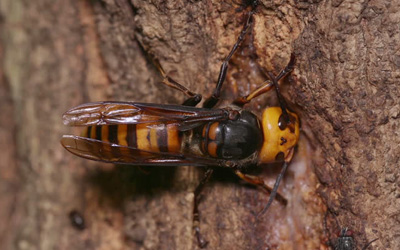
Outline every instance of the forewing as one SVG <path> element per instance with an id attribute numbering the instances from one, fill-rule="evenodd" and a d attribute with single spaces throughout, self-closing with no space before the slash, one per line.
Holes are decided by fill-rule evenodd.
<path id="1" fill-rule="evenodd" d="M 157 123 L 165 121 L 171 123 L 175 122 L 183 126 L 188 126 L 188 125 L 205 121 L 224 120 L 228 119 L 229 115 L 228 111 L 224 109 L 211 109 L 199 108 L 175 105 L 140 103 L 128 102 L 97 102 L 95 103 L 88 103 L 72 108 L 63 115 L 63 121 L 65 125 L 74 126 L 112 125 L 121 124 Z"/>
<path id="2" fill-rule="evenodd" d="M 61 144 L 70 152 L 78 156 L 88 159 L 97 161 L 135 165 L 163 165 L 165 166 L 170 165 L 174 166 L 179 165 L 204 166 L 217 166 L 221 164 L 220 160 L 197 156 L 190 156 L 178 154 L 162 152 L 152 152 L 102 141 L 84 137 L 69 135 L 64 135 L 61 140 Z"/>

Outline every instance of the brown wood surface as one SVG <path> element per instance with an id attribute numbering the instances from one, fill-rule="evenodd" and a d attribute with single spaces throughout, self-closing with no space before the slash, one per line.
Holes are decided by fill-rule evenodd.
<path id="1" fill-rule="evenodd" d="M 80 131 L 62 125 L 61 115 L 69 108 L 85 102 L 107 100 L 165 103 L 182 103 L 183 95 L 158 83 L 161 79 L 155 67 L 146 57 L 147 52 L 157 57 L 170 75 L 193 91 L 209 96 L 216 82 L 221 63 L 235 41 L 246 19 L 247 11 L 242 1 L 179 1 L 101 0 L 1 0 L 0 8 L 0 249 L 198 249 L 192 230 L 193 191 L 200 180 L 204 170 L 191 167 L 157 167 L 141 170 L 128 166 L 117 166 L 84 160 L 71 155 L 60 146 L 59 141 L 61 135 Z M 280 191 L 289 201 L 286 207 L 275 201 L 267 214 L 257 220 L 256 215 L 264 206 L 268 195 L 257 189 L 242 183 L 229 169 L 219 169 L 205 189 L 205 194 L 200 207 L 202 232 L 209 242 L 208 249 L 325 249 L 333 242 L 340 227 L 349 227 L 353 232 L 358 248 L 378 237 L 369 249 L 400 249 L 399 135 L 400 55 L 400 7 L 397 1 L 260 1 L 251 31 L 230 65 L 221 105 L 227 104 L 234 96 L 246 94 L 265 80 L 263 70 L 277 72 L 286 65 L 292 52 L 297 55 L 296 69 L 284 85 L 284 96 L 301 118 L 303 131 L 295 159 L 283 181 Z M 78 211 L 85 219 L 86 227 L 83 231 L 73 227 L 68 217 L 70 211 Z M 257 171 L 272 185 L 280 164 L 261 168 Z M 265 95 L 246 107 L 257 112 L 267 104 L 274 103 L 273 95 Z"/>

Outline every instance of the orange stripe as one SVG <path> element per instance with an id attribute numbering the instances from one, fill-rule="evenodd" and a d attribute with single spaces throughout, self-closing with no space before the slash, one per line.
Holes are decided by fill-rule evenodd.
<path id="1" fill-rule="evenodd" d="M 216 158 L 217 156 L 217 143 L 213 142 L 209 142 L 208 147 L 208 151 L 209 155 Z"/>
<path id="2" fill-rule="evenodd" d="M 118 144 L 124 146 L 128 146 L 128 144 L 126 139 L 127 135 L 127 125 L 125 124 L 120 124 L 122 125 L 118 125 Z"/>
<path id="3" fill-rule="evenodd" d="M 176 125 L 170 124 L 167 125 L 168 144 L 168 151 L 171 152 L 179 152 L 181 148 L 181 139 L 179 135 L 179 132 Z"/>
<path id="4" fill-rule="evenodd" d="M 151 151 L 156 152 L 160 152 L 157 141 L 157 131 L 161 129 L 163 129 L 164 128 L 158 125 L 155 125 L 151 127 L 149 132 L 150 138 L 150 145 Z"/>
<path id="5" fill-rule="evenodd" d="M 108 137 L 109 126 L 102 126 L 101 134 L 102 132 L 101 139 L 102 141 L 109 142 Z"/>
<path id="6" fill-rule="evenodd" d="M 137 124 L 136 129 L 137 143 L 137 147 L 138 149 L 150 151 L 150 144 L 148 136 L 149 136 L 149 132 L 150 132 L 147 126 L 149 125 L 147 124 Z"/>
<path id="7" fill-rule="evenodd" d="M 219 122 L 215 122 L 210 126 L 208 134 L 209 139 L 214 140 L 215 140 L 217 134 L 217 130 L 219 125 Z"/>
<path id="8" fill-rule="evenodd" d="M 118 125 L 118 144 L 122 146 L 128 146 L 127 139 L 126 141 L 127 135 L 127 129 L 128 125 L 126 124 L 120 124 L 122 125 Z M 120 147 L 120 153 L 122 157 L 124 156 L 128 156 L 130 155 L 130 151 L 129 148 Z"/>

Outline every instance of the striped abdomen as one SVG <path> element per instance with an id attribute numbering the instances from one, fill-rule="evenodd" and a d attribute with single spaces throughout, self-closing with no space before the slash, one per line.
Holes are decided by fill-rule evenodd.
<path id="1" fill-rule="evenodd" d="M 141 124 L 126 124 L 116 125 L 94 126 L 87 127 L 87 129 L 83 132 L 83 136 L 86 137 L 116 144 L 126 146 L 146 151 L 155 152 L 167 152 L 178 153 L 181 149 L 181 136 L 175 124 L 159 123 L 149 124 L 143 123 Z"/>

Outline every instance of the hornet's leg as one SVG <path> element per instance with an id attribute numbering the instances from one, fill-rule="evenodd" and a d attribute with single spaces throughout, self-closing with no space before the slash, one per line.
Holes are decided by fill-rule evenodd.
<path id="1" fill-rule="evenodd" d="M 235 173 L 236 175 L 245 181 L 251 184 L 258 186 L 262 188 L 271 194 L 273 189 L 264 182 L 261 177 L 245 174 L 237 170 Z M 276 199 L 284 205 L 286 206 L 287 204 L 287 199 L 280 194 L 278 193 L 277 192 Z"/>
<path id="2" fill-rule="evenodd" d="M 294 148 L 291 149 L 291 150 L 284 160 L 284 163 L 282 167 L 281 171 L 278 176 L 275 182 L 274 186 L 272 190 L 268 201 L 266 205 L 263 209 L 258 215 L 257 217 L 259 217 L 263 215 L 268 209 L 272 203 L 278 193 L 278 190 L 277 192 L 280 183 L 287 169 L 290 162 L 293 157 L 294 153 Z"/>
<path id="3" fill-rule="evenodd" d="M 293 69 L 295 62 L 295 55 L 291 53 L 291 57 L 289 62 L 287 66 L 279 73 L 277 77 L 276 77 L 272 74 L 268 72 L 268 76 L 269 76 L 271 80 L 266 80 L 263 84 L 253 91 L 248 95 L 243 97 L 240 97 L 234 101 L 234 104 L 241 106 L 248 103 L 254 98 L 269 91 L 270 90 L 275 86 L 275 90 L 276 89 L 279 102 L 284 113 L 286 112 L 286 104 L 284 100 L 284 99 L 280 93 L 279 85 L 278 82 L 285 77 L 290 74 Z"/>
<path id="4" fill-rule="evenodd" d="M 252 23 L 252 17 L 255 11 L 255 8 L 257 4 L 257 1 L 254 1 L 252 9 L 249 13 L 249 15 L 237 40 L 230 52 L 228 56 L 226 57 L 221 66 L 219 75 L 216 87 L 215 88 L 212 95 L 204 102 L 203 107 L 208 108 L 213 108 L 217 103 L 219 101 L 221 89 L 224 81 L 225 80 L 229 62 L 231 58 L 243 40 L 248 30 Z"/>
<path id="5" fill-rule="evenodd" d="M 143 51 L 147 56 L 147 57 L 156 67 L 160 73 L 163 78 L 162 83 L 168 86 L 178 90 L 185 94 L 185 95 L 189 98 L 184 101 L 182 105 L 187 106 L 195 106 L 202 100 L 202 96 L 199 94 L 192 92 L 182 85 L 167 75 L 167 74 L 162 67 L 159 61 L 151 54 L 147 52 L 140 39 L 137 39 L 139 45 Z"/>
<path id="6" fill-rule="evenodd" d="M 192 92 L 182 85 L 167 75 L 158 60 L 154 59 L 153 60 L 153 61 L 163 78 L 163 79 L 162 83 L 168 86 L 178 90 L 185 94 L 189 98 L 184 101 L 182 105 L 187 106 L 195 106 L 202 100 L 202 96 L 193 92 Z"/>
<path id="7" fill-rule="evenodd" d="M 204 187 L 204 186 L 211 176 L 213 172 L 213 169 L 208 168 L 206 171 L 204 176 L 195 190 L 194 195 L 193 219 L 193 229 L 194 231 L 200 248 L 204 248 L 208 243 L 203 237 L 200 232 L 200 228 L 199 223 L 200 225 L 200 219 L 198 207 L 199 203 L 201 199 L 202 198 L 201 193 Z"/>
<path id="8" fill-rule="evenodd" d="M 276 92 L 280 106 L 281 107 L 284 120 L 283 122 L 286 122 L 286 124 L 291 124 L 290 116 L 289 115 L 287 111 L 287 105 L 285 100 L 281 94 L 280 89 L 278 82 L 279 80 L 289 74 L 293 69 L 293 68 L 295 61 L 295 56 L 292 52 L 291 57 L 291 58 L 287 67 L 282 70 L 276 78 L 271 72 L 267 72 L 275 87 Z"/>

